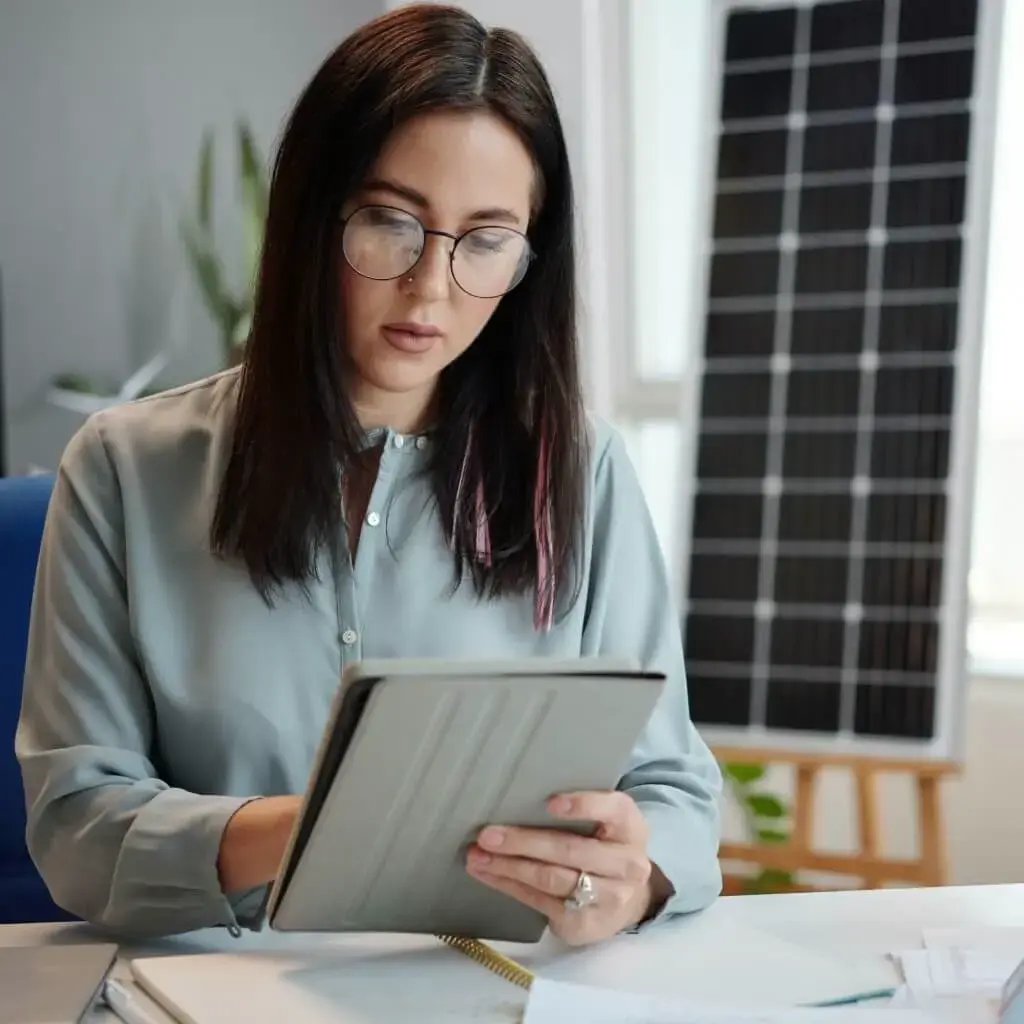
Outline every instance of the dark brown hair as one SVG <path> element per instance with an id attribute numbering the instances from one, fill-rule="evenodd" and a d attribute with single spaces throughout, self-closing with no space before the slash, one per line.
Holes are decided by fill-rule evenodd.
<path id="1" fill-rule="evenodd" d="M 313 577 L 317 552 L 342 529 L 341 474 L 360 459 L 363 435 L 345 387 L 349 371 L 340 305 L 340 209 L 365 176 L 395 126 L 419 114 L 446 109 L 491 111 L 514 130 L 532 155 L 538 177 L 537 204 L 528 231 L 536 257 L 523 282 L 505 296 L 473 345 L 443 372 L 439 383 L 439 421 L 429 470 L 433 491 L 453 554 L 456 582 L 468 567 L 478 594 L 489 597 L 534 590 L 538 628 L 550 626 L 555 600 L 566 593 L 572 579 L 582 517 L 586 449 L 577 355 L 572 186 L 563 132 L 547 77 L 524 39 L 507 29 L 489 30 L 458 8 L 426 5 L 400 8 L 356 30 L 328 57 L 302 93 L 283 132 L 273 168 L 266 230 L 232 445 L 212 526 L 212 547 L 224 556 L 241 558 L 267 602 L 286 581 L 305 583 Z"/>

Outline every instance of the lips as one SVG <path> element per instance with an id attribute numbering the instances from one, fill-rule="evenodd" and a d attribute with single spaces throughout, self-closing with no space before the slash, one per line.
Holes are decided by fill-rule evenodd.
<path id="1" fill-rule="evenodd" d="M 439 328 L 432 325 L 415 322 L 388 323 L 381 328 L 381 332 L 388 343 L 399 351 L 411 354 L 420 354 L 430 350 L 443 335 Z"/>

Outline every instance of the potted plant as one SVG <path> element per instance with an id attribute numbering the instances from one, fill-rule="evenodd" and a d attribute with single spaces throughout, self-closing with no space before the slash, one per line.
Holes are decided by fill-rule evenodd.
<path id="1" fill-rule="evenodd" d="M 218 329 L 222 366 L 232 366 L 240 360 L 251 322 L 254 283 L 264 234 L 268 196 L 268 183 L 264 164 L 251 130 L 243 119 L 236 123 L 237 169 L 243 219 L 243 283 L 236 286 L 229 285 L 225 259 L 216 244 L 213 214 L 214 142 L 211 129 L 204 132 L 199 154 L 194 212 L 181 217 L 180 230 L 188 258 L 205 304 Z M 84 415 L 108 406 L 132 400 L 160 390 L 157 379 L 169 363 L 171 352 L 157 353 L 123 382 L 101 382 L 80 373 L 62 373 L 55 377 L 47 397 L 50 404 Z"/>

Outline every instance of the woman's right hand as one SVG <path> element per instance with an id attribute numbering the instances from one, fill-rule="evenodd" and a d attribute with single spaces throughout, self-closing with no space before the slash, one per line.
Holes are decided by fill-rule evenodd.
<path id="1" fill-rule="evenodd" d="M 221 888 L 224 893 L 238 892 L 274 881 L 295 821 L 299 813 L 303 797 L 296 795 L 258 798 L 244 805 L 230 818 L 222 836 L 217 865 Z"/>

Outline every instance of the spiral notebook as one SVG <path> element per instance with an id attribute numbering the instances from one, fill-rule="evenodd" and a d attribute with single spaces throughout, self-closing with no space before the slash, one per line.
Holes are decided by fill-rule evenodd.
<path id="1" fill-rule="evenodd" d="M 495 1011 L 518 1020 L 534 976 L 527 968 L 482 942 L 456 937 L 404 937 L 363 935 L 358 944 L 333 944 L 289 950 L 196 954 L 135 959 L 131 964 L 133 976 L 144 992 L 180 1024 L 220 1024 L 227 1020 L 244 1020 L 249 1024 L 276 1024 L 283 1020 L 301 1021 L 305 1024 L 341 1024 L 377 1020 L 426 1024 L 463 1020 L 493 1020 Z"/>

